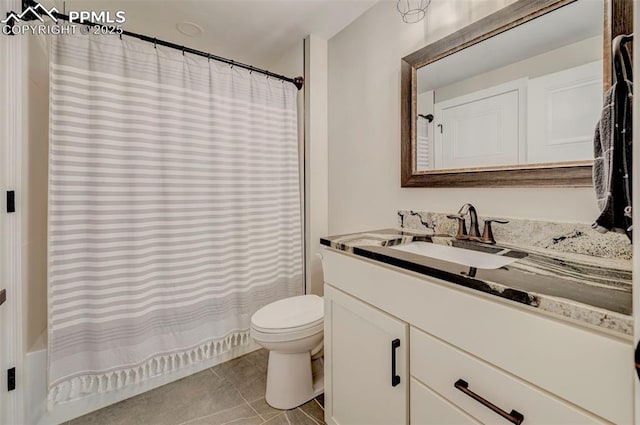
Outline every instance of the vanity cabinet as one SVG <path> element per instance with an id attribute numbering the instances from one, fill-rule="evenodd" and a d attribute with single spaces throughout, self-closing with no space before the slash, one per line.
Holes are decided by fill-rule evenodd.
<path id="1" fill-rule="evenodd" d="M 403 322 L 332 287 L 325 287 L 325 334 L 330 334 L 332 338 L 325 340 L 325 392 L 331 394 L 331 398 L 325 400 L 325 414 L 329 424 L 361 424 L 374 425 L 407 424 L 408 386 L 408 325 Z"/>
<path id="2" fill-rule="evenodd" d="M 633 342 L 626 336 L 605 332 L 540 312 L 534 308 L 427 276 L 334 250 L 324 249 L 323 256 L 326 313 L 325 332 L 326 419 L 329 424 L 356 425 L 373 423 L 398 424 L 464 424 L 485 423 L 562 424 L 633 423 Z M 402 395 L 390 385 L 390 341 L 400 337 L 402 348 L 410 347 L 409 354 L 400 354 L 398 366 L 401 371 Z M 376 422 L 377 415 L 365 416 L 370 409 L 385 415 L 385 420 Z M 409 338 L 399 336 L 409 327 Z"/>

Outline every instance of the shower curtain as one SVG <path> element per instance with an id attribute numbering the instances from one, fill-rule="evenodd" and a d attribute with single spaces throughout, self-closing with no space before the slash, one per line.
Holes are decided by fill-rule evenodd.
<path id="1" fill-rule="evenodd" d="M 431 159 L 433 156 L 433 147 L 432 149 L 433 142 L 429 141 L 428 127 L 430 124 L 428 120 L 420 116 L 417 119 L 416 155 L 417 153 L 416 162 L 416 170 L 421 171 L 434 169 Z"/>
<path id="2" fill-rule="evenodd" d="M 49 406 L 88 395 L 109 391 L 219 355 L 236 345 L 249 343 L 250 316 L 263 305 L 302 292 L 302 245 L 296 88 L 291 84 L 212 61 L 124 37 L 81 34 L 53 37 L 51 60 L 49 201 L 48 210 Z"/>

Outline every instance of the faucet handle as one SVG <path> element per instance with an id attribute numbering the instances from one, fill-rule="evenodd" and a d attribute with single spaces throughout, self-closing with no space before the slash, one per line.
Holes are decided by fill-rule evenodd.
<path id="1" fill-rule="evenodd" d="M 508 220 L 496 219 L 492 218 L 488 218 L 484 220 L 484 228 L 481 240 L 483 243 L 494 244 L 496 243 L 493 233 L 491 223 L 493 222 L 501 224 L 506 224 L 510 222 Z"/>
<path id="2" fill-rule="evenodd" d="M 450 214 L 446 217 L 450 219 L 454 219 L 458 220 L 458 226 L 456 238 L 459 238 L 467 235 L 467 231 L 466 226 L 465 219 L 464 215 L 460 214 Z"/>

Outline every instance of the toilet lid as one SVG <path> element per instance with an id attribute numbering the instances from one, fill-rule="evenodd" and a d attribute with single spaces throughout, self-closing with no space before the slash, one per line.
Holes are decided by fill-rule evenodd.
<path id="1" fill-rule="evenodd" d="M 324 303 L 322 298 L 315 295 L 303 295 L 283 299 L 267 305 L 258 310 L 252 317 L 251 321 L 253 326 L 265 330 L 272 330 L 274 331 L 288 329 L 305 327 L 322 321 L 324 316 Z"/>

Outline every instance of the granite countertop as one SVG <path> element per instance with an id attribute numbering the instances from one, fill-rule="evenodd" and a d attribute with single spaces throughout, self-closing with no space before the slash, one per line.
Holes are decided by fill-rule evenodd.
<path id="1" fill-rule="evenodd" d="M 458 241 L 448 235 L 437 235 L 404 229 L 383 229 L 372 231 L 321 238 L 321 244 L 359 256 L 429 276 L 528 306 L 567 319 L 627 335 L 633 335 L 632 300 L 632 273 L 628 263 L 573 253 L 561 253 L 540 248 L 515 246 L 511 244 L 486 245 L 467 241 Z M 479 251 L 492 252 L 503 251 L 502 255 L 518 258 L 515 262 L 498 269 L 472 269 L 466 266 L 389 248 L 414 241 L 422 241 L 448 245 Z"/>

